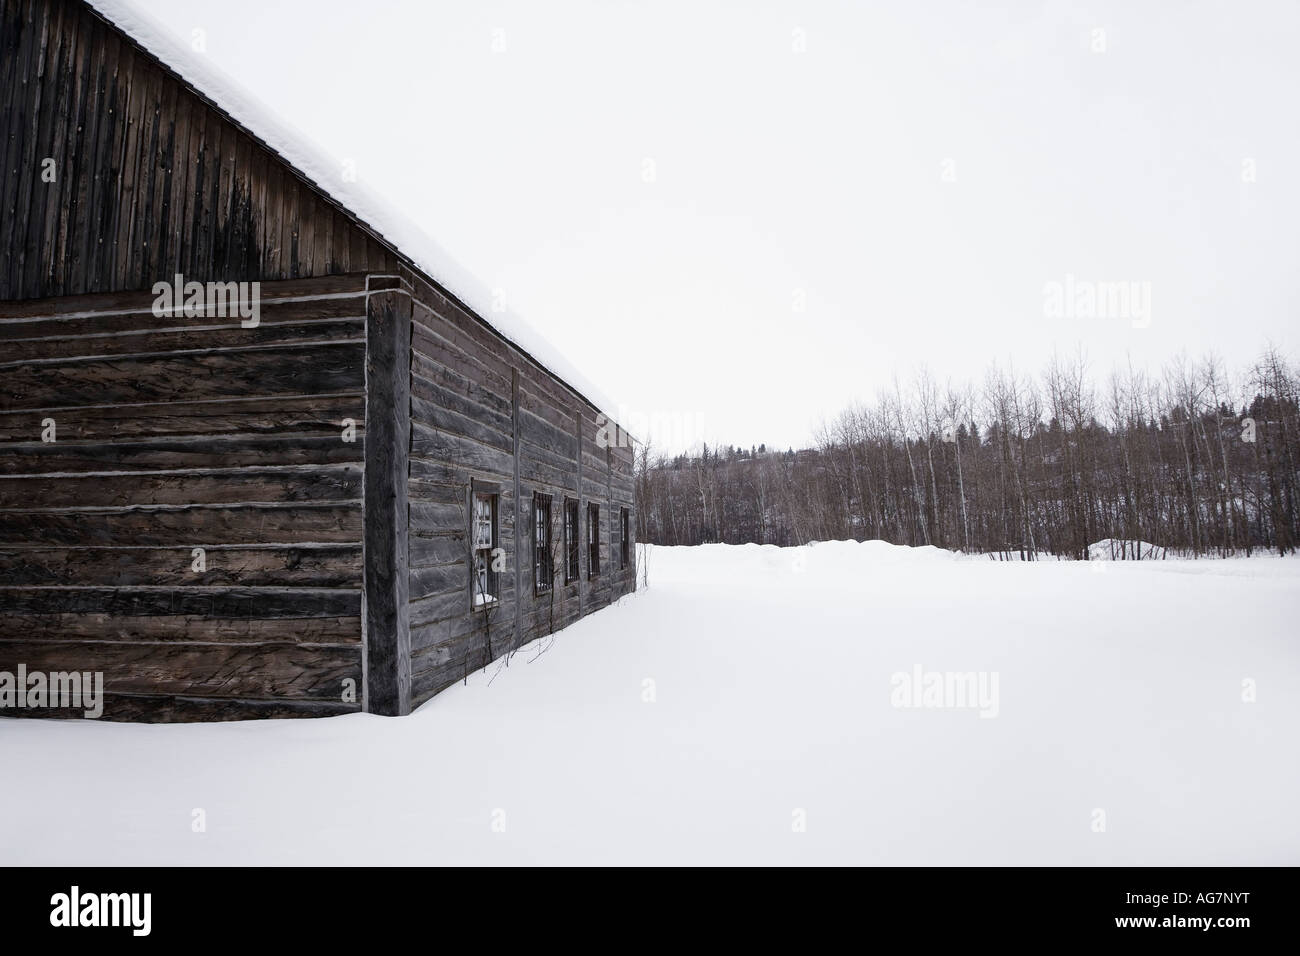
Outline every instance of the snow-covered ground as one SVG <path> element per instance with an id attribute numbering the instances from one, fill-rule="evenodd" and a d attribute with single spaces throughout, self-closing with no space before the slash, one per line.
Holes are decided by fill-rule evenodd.
<path id="1" fill-rule="evenodd" d="M 1300 561 L 1269 558 L 1211 561 L 998 563 L 869 541 L 784 549 L 755 546 L 652 550 L 648 589 L 563 631 L 543 656 L 526 647 L 508 669 L 476 674 L 403 720 L 370 717 L 196 725 L 126 725 L 103 722 L 0 721 L 0 860 L 7 864 L 467 863 L 1300 864 L 1300 614 Z M 972 672 L 984 680 L 985 707 L 896 707 L 916 672 Z M 206 832 L 193 832 L 194 810 L 204 811 Z"/>

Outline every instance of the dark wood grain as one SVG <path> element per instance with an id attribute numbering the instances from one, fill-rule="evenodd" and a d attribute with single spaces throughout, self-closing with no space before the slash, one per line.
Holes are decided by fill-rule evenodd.
<path id="1" fill-rule="evenodd" d="M 19 661 L 26 663 L 29 671 L 59 671 L 73 669 L 103 672 L 104 691 L 115 693 L 334 700 L 341 701 L 345 680 L 359 682 L 361 675 L 360 647 L 306 646 L 291 644 L 202 644 L 175 642 L 153 643 L 138 642 L 0 641 L 0 669 L 12 671 Z"/>
<path id="2" fill-rule="evenodd" d="M 0 548 L 0 578 L 8 586 L 65 586 L 276 587 L 361 588 L 361 545 L 351 544 L 308 546 L 281 545 L 254 547 L 235 545 L 205 545 L 205 570 L 194 571 L 191 546 L 167 548 L 117 547 L 36 548 L 27 545 L 20 549 Z M 359 628 L 352 629 L 359 639 Z"/>
<path id="3" fill-rule="evenodd" d="M 366 710 L 395 717 L 410 712 L 410 669 L 407 482 L 410 441 L 410 364 L 411 298 L 403 292 L 385 291 L 369 295 L 367 310 L 366 396 L 368 431 L 365 462 L 365 482 Z"/>
<path id="4" fill-rule="evenodd" d="M 268 279 L 320 276 L 347 270 L 381 272 L 395 268 L 396 255 L 359 222 L 224 113 L 214 108 L 147 52 L 80 0 L 26 0 L 6 6 L 5 49 L 2 72 L 5 140 L 0 145 L 0 242 L 8 254 L 0 270 L 0 300 L 143 288 L 178 271 L 201 280 L 229 277 Z M 40 158 L 54 158 L 58 182 L 42 183 Z"/>

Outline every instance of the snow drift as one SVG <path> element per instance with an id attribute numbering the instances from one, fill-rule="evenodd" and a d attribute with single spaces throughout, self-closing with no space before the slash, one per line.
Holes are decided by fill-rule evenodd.
<path id="1" fill-rule="evenodd" d="M 762 863 L 883 864 L 1300 864 L 1300 763 L 1293 758 L 1300 717 L 1299 560 L 996 563 L 876 543 L 831 542 L 803 548 L 705 546 L 649 549 L 649 588 L 559 634 L 544 654 L 537 643 L 442 694 L 405 720 L 358 715 L 321 720 L 199 725 L 127 725 L 90 722 L 0 721 L 0 739 L 13 782 L 0 790 L 0 858 L 11 864 Z"/>

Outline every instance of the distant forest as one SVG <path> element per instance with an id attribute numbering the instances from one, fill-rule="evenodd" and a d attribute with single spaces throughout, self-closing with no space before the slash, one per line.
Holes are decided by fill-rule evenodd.
<path id="1" fill-rule="evenodd" d="M 1083 356 L 1053 360 L 1038 377 L 992 366 L 981 385 L 940 386 L 926 370 L 878 395 L 875 401 L 846 409 L 819 429 L 813 448 L 781 450 L 705 446 L 689 454 L 660 458 L 651 447 L 638 447 L 639 541 L 669 545 L 694 545 L 708 542 L 794 544 L 833 539 L 871 539 L 1025 558 L 1047 555 L 1085 559 L 1089 543 L 1104 539 L 1140 540 L 1192 555 L 1248 553 L 1259 548 L 1292 552 L 1300 535 L 1296 499 L 1300 446 L 1297 369 L 1270 346 L 1252 366 L 1231 378 L 1219 360 L 1177 358 L 1156 373 L 1125 368 L 1095 381 Z"/>

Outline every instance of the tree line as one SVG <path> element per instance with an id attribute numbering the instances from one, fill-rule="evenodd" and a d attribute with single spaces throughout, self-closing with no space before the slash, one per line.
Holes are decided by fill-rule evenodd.
<path id="1" fill-rule="evenodd" d="M 1090 542 L 1146 542 L 1191 555 L 1250 553 L 1261 548 L 1292 552 L 1300 535 L 1296 505 L 1300 444 L 1297 369 L 1272 345 L 1249 367 L 1230 377 L 1220 359 L 1177 357 L 1155 373 L 1127 366 L 1094 380 L 1084 356 L 1054 357 L 1037 377 L 993 364 L 980 384 L 941 385 L 923 368 L 905 388 L 897 382 L 868 403 L 856 403 L 822 425 L 809 449 L 704 447 L 668 458 L 643 445 L 637 449 L 638 541 L 679 546 L 715 542 L 790 545 L 830 539 L 873 539 L 1030 559 L 1046 555 L 1085 559 Z"/>

